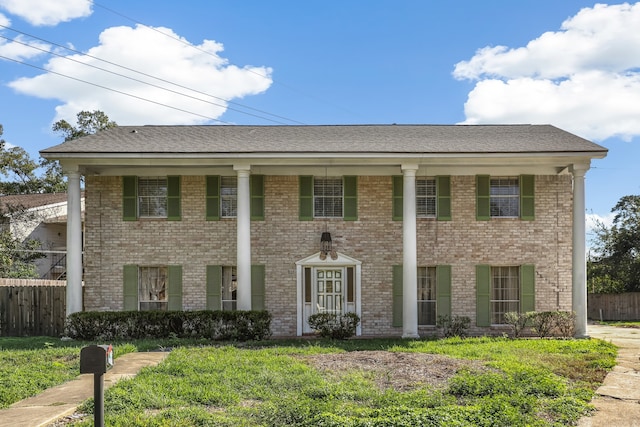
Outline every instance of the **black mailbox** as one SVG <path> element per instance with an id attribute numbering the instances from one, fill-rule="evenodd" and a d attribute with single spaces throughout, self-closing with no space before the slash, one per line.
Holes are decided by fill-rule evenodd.
<path id="1" fill-rule="evenodd" d="M 111 345 L 91 345 L 81 349 L 80 356 L 80 373 L 83 374 L 91 373 L 96 374 L 103 374 L 107 372 L 107 369 L 113 366 L 113 350 Z"/>

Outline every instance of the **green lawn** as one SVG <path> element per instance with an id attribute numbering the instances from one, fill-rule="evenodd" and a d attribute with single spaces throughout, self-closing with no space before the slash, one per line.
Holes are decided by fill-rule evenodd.
<path id="1" fill-rule="evenodd" d="M 615 363 L 616 348 L 612 345 L 600 340 L 555 340 L 487 338 L 454 338 L 434 341 L 375 340 L 315 341 L 300 340 L 211 346 L 195 343 L 144 341 L 115 346 L 116 356 L 125 352 L 168 346 L 174 347 L 168 358 L 160 366 L 145 369 L 134 379 L 122 381 L 105 391 L 105 419 L 108 426 L 442 426 L 561 426 L 573 424 L 590 410 L 589 402 L 595 389 Z M 14 388 L 33 382 L 32 392 L 77 375 L 80 344 L 47 343 L 44 339 L 9 340 L 0 338 L 0 401 L 5 406 L 20 398 Z M 310 358 L 366 350 L 436 354 L 476 362 L 460 369 L 442 387 L 418 383 L 399 389 L 381 386 L 381 377 L 393 375 L 383 369 L 375 372 L 358 369 L 327 371 L 314 365 Z M 92 417 L 73 425 L 91 426 Z M 82 409 L 90 412 L 93 404 L 89 400 Z"/>

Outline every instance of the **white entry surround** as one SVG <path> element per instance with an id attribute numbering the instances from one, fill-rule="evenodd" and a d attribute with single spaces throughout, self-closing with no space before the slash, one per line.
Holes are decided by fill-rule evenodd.
<path id="1" fill-rule="evenodd" d="M 343 312 L 353 312 L 361 317 L 361 268 L 362 262 L 338 252 L 334 260 L 331 256 L 321 257 L 321 252 L 316 253 L 296 262 L 297 292 L 297 335 L 300 336 L 304 333 L 310 331 L 307 320 L 310 315 L 316 313 L 316 304 L 311 297 L 310 301 L 306 301 L 305 294 L 305 281 L 304 272 L 305 268 L 311 268 L 313 272 L 325 269 L 335 269 L 352 267 L 355 273 L 354 288 L 354 300 L 351 304 L 346 301 L 346 285 L 343 290 L 345 302 L 342 307 Z M 356 330 L 356 336 L 361 336 L 361 325 L 359 324 Z M 316 281 L 314 273 L 312 276 L 313 283 L 310 287 L 312 290 Z"/>

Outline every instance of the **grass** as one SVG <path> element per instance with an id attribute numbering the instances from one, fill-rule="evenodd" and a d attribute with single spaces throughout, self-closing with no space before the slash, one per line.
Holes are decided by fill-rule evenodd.
<path id="1" fill-rule="evenodd" d="M 597 322 L 600 324 L 614 326 L 618 327 L 633 328 L 640 328 L 640 321 L 604 321 L 600 322 Z"/>
<path id="2" fill-rule="evenodd" d="M 515 340 L 500 338 L 452 338 L 438 341 L 379 340 L 317 341 L 272 341 L 234 345 L 208 346 L 201 342 L 160 342 L 151 340 L 115 345 L 116 356 L 125 352 L 169 346 L 174 349 L 160 366 L 145 369 L 133 379 L 122 381 L 105 391 L 105 418 L 108 426 L 390 426 L 561 426 L 574 424 L 591 409 L 589 403 L 595 389 L 615 363 L 616 350 L 612 344 L 597 340 Z M 404 391 L 377 388 L 371 374 L 356 370 L 328 376 L 305 361 L 303 356 L 348 351 L 377 350 L 432 353 L 480 361 L 489 368 L 484 370 L 462 369 L 449 382 L 448 387 L 437 389 L 423 386 Z M 0 394 L 6 388 L 14 390 L 14 377 L 27 384 L 33 376 L 39 385 L 63 381 L 77 374 L 80 344 L 47 343 L 45 339 L 22 339 L 10 342 L 0 337 Z M 88 418 L 73 425 L 90 427 L 92 419 Z M 81 409 L 91 411 L 93 406 L 90 400 Z"/>

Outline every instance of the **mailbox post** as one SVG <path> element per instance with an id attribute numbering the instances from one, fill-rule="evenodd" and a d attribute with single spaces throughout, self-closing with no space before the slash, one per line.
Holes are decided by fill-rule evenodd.
<path id="1" fill-rule="evenodd" d="M 113 350 L 111 345 L 91 345 L 81 349 L 80 356 L 80 374 L 94 373 L 94 427 L 104 427 L 104 375 L 107 371 L 107 369 L 113 366 Z"/>

